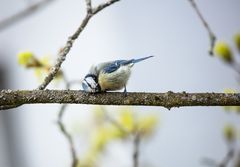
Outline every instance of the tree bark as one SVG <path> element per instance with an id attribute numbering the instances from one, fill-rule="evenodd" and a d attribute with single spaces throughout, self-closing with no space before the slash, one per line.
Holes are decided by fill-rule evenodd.
<path id="1" fill-rule="evenodd" d="M 24 104 L 50 103 L 80 104 L 108 105 L 130 105 L 153 106 L 162 106 L 171 109 L 172 107 L 193 106 L 240 106 L 240 93 L 228 93 L 230 94 L 222 93 L 185 93 L 187 92 L 175 93 L 170 91 L 165 93 L 137 93 L 139 92 L 128 93 L 126 97 L 124 94 L 119 92 L 99 93 L 96 94 L 88 93 L 78 90 L 14 90 L 2 90 L 0 93 L 0 108 L 4 109 L 4 106 L 18 106 Z"/>

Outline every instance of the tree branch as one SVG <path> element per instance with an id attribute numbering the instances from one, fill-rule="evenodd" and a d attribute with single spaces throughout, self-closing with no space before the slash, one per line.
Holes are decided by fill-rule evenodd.
<path id="1" fill-rule="evenodd" d="M 229 149 L 229 150 L 226 155 L 222 161 L 218 166 L 219 167 L 227 167 L 230 161 L 230 160 L 234 158 L 234 154 L 235 150 L 236 149 L 233 148 Z"/>
<path id="2" fill-rule="evenodd" d="M 58 119 L 57 123 L 62 133 L 65 137 L 67 140 L 69 144 L 70 150 L 71 151 L 72 163 L 71 167 L 76 167 L 78 163 L 77 155 L 76 152 L 73 141 L 72 137 L 67 131 L 62 120 L 63 118 L 63 116 L 66 110 L 67 105 L 65 104 L 63 104 L 60 109 L 58 115 Z"/>
<path id="3" fill-rule="evenodd" d="M 99 5 L 95 8 L 92 9 L 92 13 L 95 14 L 99 12 L 105 8 L 111 5 L 116 2 L 121 1 L 119 0 L 108 0 L 108 1 Z"/>
<path id="4" fill-rule="evenodd" d="M 55 0 L 43 0 L 38 2 L 37 2 L 27 7 L 23 10 L 5 19 L 1 21 L 0 22 L 0 31 L 1 31 L 14 24 L 15 23 L 16 23 L 22 19 L 23 19 L 37 11 L 39 9 L 45 6 L 51 2 Z"/>
<path id="5" fill-rule="evenodd" d="M 92 13 L 92 7 L 91 0 L 85 0 L 86 2 L 87 9 L 87 13 L 90 14 Z"/>
<path id="6" fill-rule="evenodd" d="M 216 39 L 216 35 L 214 34 L 206 20 L 205 20 L 198 7 L 195 1 L 196 0 L 189 0 L 190 3 L 193 8 L 197 14 L 206 30 L 207 30 L 209 37 L 210 41 L 210 45 L 209 54 L 212 55 L 213 55 L 213 50 L 215 43 Z"/>
<path id="7" fill-rule="evenodd" d="M 66 57 L 66 56 L 69 52 L 74 42 L 78 37 L 84 29 L 88 23 L 91 18 L 100 11 L 105 8 L 118 1 L 120 0 L 110 0 L 97 6 L 96 8 L 92 9 L 90 0 L 86 0 L 87 9 L 87 13 L 79 27 L 73 35 L 68 38 L 68 40 L 63 48 L 59 53 L 56 61 L 54 66 L 50 69 L 50 71 L 46 77 L 41 85 L 39 85 L 38 90 L 42 90 L 46 88 L 47 86 L 53 79 L 56 75 L 60 68 L 63 62 L 65 61 Z"/>
<path id="8" fill-rule="evenodd" d="M 162 106 L 171 109 L 172 107 L 193 106 L 240 106 L 240 93 L 233 93 L 229 94 L 223 93 L 185 93 L 187 92 L 177 93 L 170 92 L 164 93 L 128 93 L 126 98 L 123 93 L 116 92 L 108 93 L 103 93 L 93 94 L 80 91 L 76 90 L 18 90 L 15 91 L 11 90 L 2 90 L 0 93 L 0 108 L 3 106 L 19 105 L 24 104 L 50 103 L 58 103 L 81 104 L 109 105 L 131 105 L 154 106 Z"/>
<path id="9" fill-rule="evenodd" d="M 71 135 L 67 130 L 65 126 L 63 121 L 63 117 L 66 112 L 67 104 L 62 104 L 58 112 L 58 116 L 57 123 L 62 134 L 63 134 L 67 141 L 69 145 L 72 160 L 71 167 L 77 167 L 79 163 L 79 161 L 77 157 L 77 152 L 75 148 L 73 139 Z M 80 82 L 75 80 L 71 81 L 68 81 L 64 73 L 63 74 L 63 80 L 65 84 L 66 89 L 70 89 L 71 85 L 78 83 Z"/>
<path id="10" fill-rule="evenodd" d="M 138 167 L 139 165 L 139 154 L 140 140 L 141 138 L 139 134 L 137 134 L 139 133 L 135 134 L 133 142 L 134 146 L 133 151 L 133 157 L 132 155 L 133 161 L 133 167 Z"/>

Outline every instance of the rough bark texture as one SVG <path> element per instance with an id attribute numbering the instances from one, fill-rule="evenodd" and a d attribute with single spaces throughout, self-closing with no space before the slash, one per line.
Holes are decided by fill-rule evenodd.
<path id="1" fill-rule="evenodd" d="M 240 106 L 240 93 L 225 94 L 227 93 L 188 93 L 184 92 L 180 93 L 169 92 L 163 93 L 129 93 L 125 97 L 123 93 L 116 92 L 106 93 L 101 93 L 95 94 L 87 93 L 77 90 L 15 90 L 17 91 L 9 90 L 2 90 L 0 93 L 0 108 L 5 108 L 2 106 L 9 106 L 14 105 L 16 106 L 24 104 L 49 103 L 57 103 L 80 104 L 84 104 L 107 105 L 131 105 L 154 106 L 162 106 L 168 108 L 186 106 Z"/>

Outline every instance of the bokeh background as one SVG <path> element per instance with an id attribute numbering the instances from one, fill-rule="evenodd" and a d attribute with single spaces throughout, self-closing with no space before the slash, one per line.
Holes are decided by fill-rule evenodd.
<path id="1" fill-rule="evenodd" d="M 226 88 L 231 88 L 239 90 L 240 86 L 237 79 L 239 75 L 217 58 L 208 55 L 209 37 L 201 22 L 187 0 L 178 1 L 174 0 L 151 0 L 147 1 L 141 0 L 122 0 L 122 1 L 102 11 L 92 19 L 75 43 L 62 67 L 69 80 L 82 79 L 92 64 L 115 59 L 128 59 L 154 55 L 155 57 L 137 65 L 133 69 L 133 73 L 128 85 L 128 91 L 160 92 L 173 91 L 179 92 L 183 91 L 192 92 L 222 92 Z M 232 123 L 240 128 L 239 116 L 234 113 L 226 113 L 222 107 L 196 107 L 174 108 L 170 111 L 161 107 L 131 107 L 131 109 L 146 115 L 153 113 L 159 117 L 159 123 L 152 137 L 140 147 L 140 166 L 173 166 L 193 166 L 197 167 L 204 166 L 201 162 L 203 157 L 209 157 L 219 161 L 225 156 L 227 149 L 223 135 L 223 128 L 226 123 Z M 51 55 L 53 61 L 59 49 L 65 44 L 68 37 L 76 30 L 85 14 L 85 0 L 56 0 L 45 8 L 0 32 L 0 75 L 1 89 L 34 89 L 40 84 L 33 71 L 22 68 L 18 65 L 16 54 L 20 51 L 30 50 L 38 56 Z M 71 158 L 68 144 L 56 125 L 57 111 L 60 105 L 27 105 L 14 109 L 0 112 L 0 166 L 9 167 L 47 167 L 53 166 L 64 167 L 69 166 Z M 232 35 L 240 30 L 240 0 L 198 0 L 197 3 L 204 16 L 219 39 L 225 40 L 233 46 Z M 99 163 L 100 166 L 128 167 L 132 165 L 131 158 L 131 144 L 119 143 L 110 146 L 106 154 Z M 93 109 L 92 105 L 70 105 L 63 120 L 69 129 L 80 122 L 81 126 L 88 126 L 88 121 Z M 0 0 L 0 21 L 24 8 L 29 4 L 37 1 L 13 0 Z M 79 149 L 86 147 L 80 132 L 80 137 L 75 138 L 75 143 Z M 63 89 L 63 85 L 53 83 L 47 88 Z M 108 110 L 114 112 L 119 107 L 107 107 Z M 94 5 L 104 1 L 93 0 Z M 77 85 L 74 89 L 81 89 Z"/>

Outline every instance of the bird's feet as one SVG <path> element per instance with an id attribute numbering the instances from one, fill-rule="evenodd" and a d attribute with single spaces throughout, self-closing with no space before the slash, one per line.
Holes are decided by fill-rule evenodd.
<path id="1" fill-rule="evenodd" d="M 124 92 L 123 93 L 126 98 L 127 95 L 127 90 L 125 85 L 124 90 Z"/>

